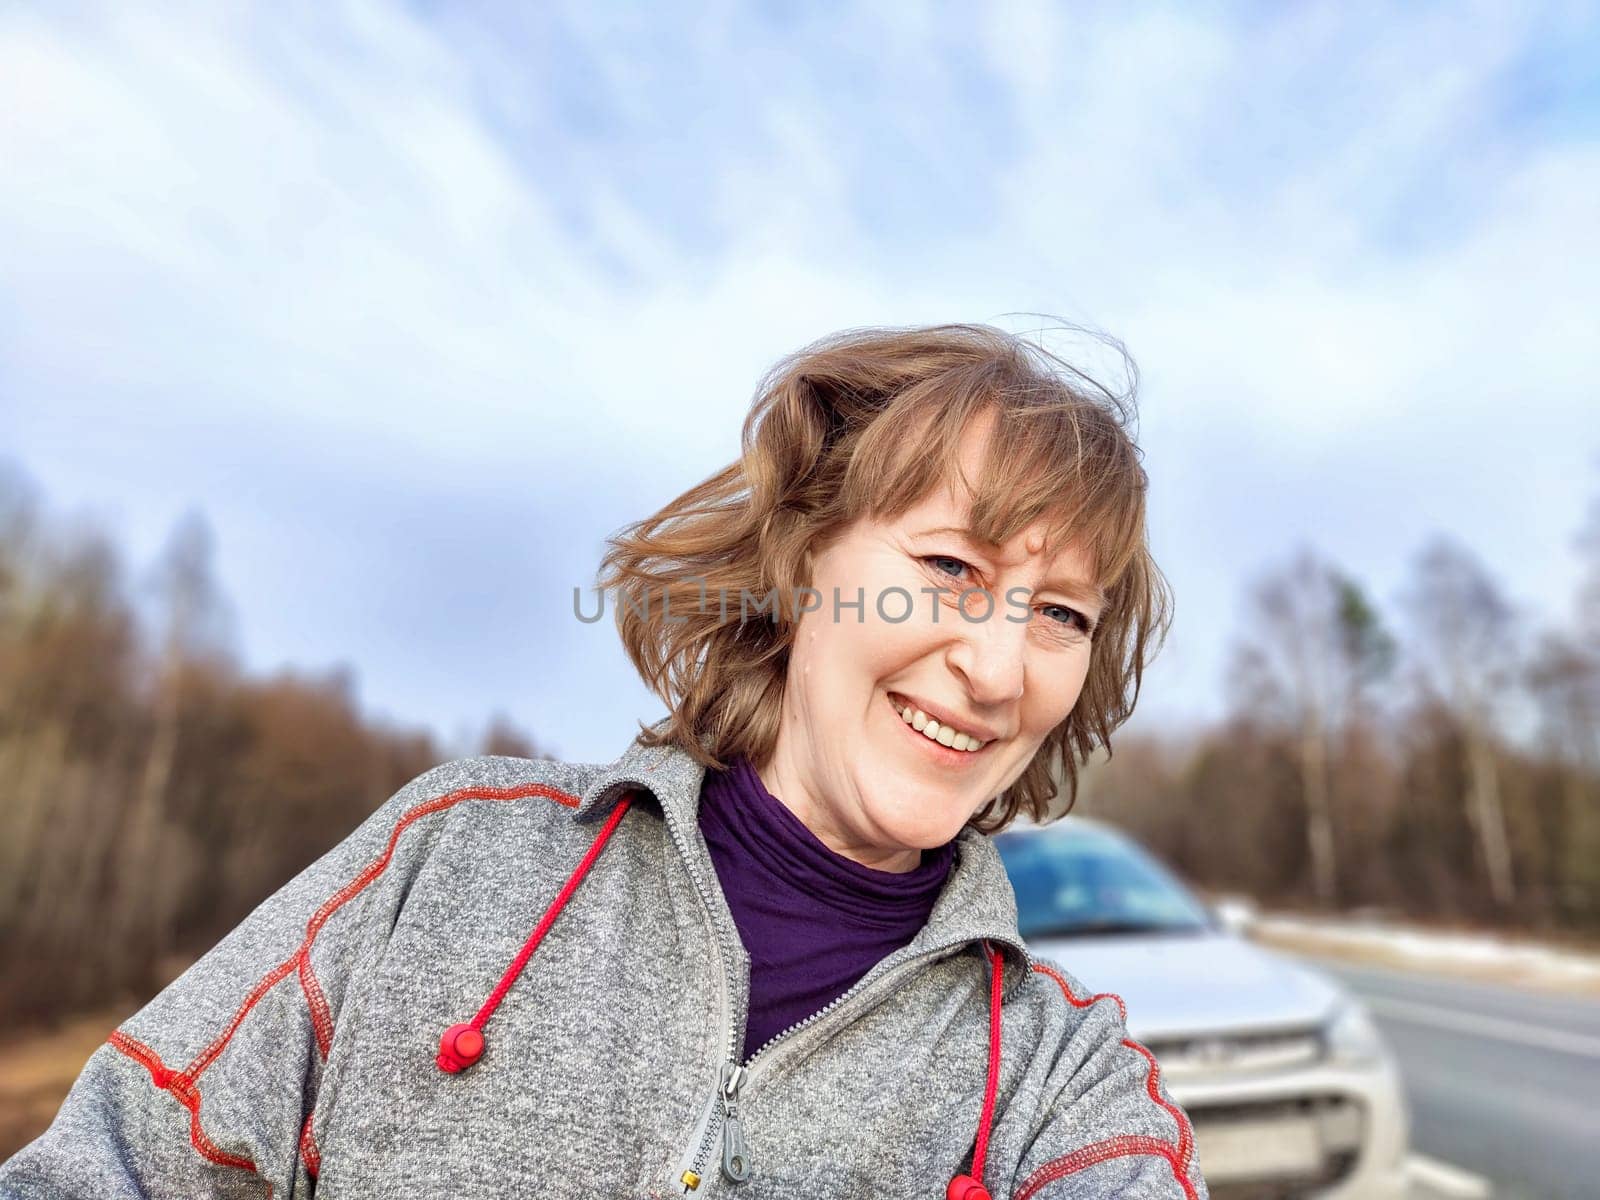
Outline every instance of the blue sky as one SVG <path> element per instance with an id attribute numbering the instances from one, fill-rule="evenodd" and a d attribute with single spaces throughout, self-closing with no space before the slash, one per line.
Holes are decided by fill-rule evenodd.
<path id="1" fill-rule="evenodd" d="M 704 5 L 694 20 L 641 6 L 282 5 L 8 6 L 0 18 L 0 443 L 58 505 L 99 516 L 142 563 L 184 511 L 199 506 L 211 519 L 250 665 L 351 663 L 370 708 L 460 739 L 501 708 L 564 756 L 608 758 L 657 707 L 632 677 L 610 628 L 571 618 L 571 587 L 590 581 L 605 537 L 729 461 L 756 378 L 780 355 L 844 326 L 977 319 L 1026 330 L 1037 311 L 1100 327 L 1124 339 L 1139 364 L 1155 548 L 1178 593 L 1178 621 L 1137 719 L 1175 723 L 1214 713 L 1245 580 L 1309 542 L 1392 601 L 1423 538 L 1448 531 L 1480 553 L 1536 622 L 1563 619 L 1578 576 L 1572 538 L 1600 484 L 1600 84 L 1600 12 L 1590 5 Z"/>

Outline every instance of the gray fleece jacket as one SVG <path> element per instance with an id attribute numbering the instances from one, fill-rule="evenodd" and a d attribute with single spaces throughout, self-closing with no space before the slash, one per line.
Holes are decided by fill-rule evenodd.
<path id="1" fill-rule="evenodd" d="M 991 980 L 985 942 L 1003 958 L 999 1083 L 982 1182 L 995 1197 L 1205 1198 L 1190 1128 L 1146 1050 L 1128 1038 L 1117 998 L 1091 995 L 1067 972 L 1032 959 L 1018 937 L 1013 893 L 990 840 L 966 829 L 952 873 L 924 930 L 828 1007 L 740 1064 L 749 966 L 695 820 L 703 769 L 684 751 L 634 744 L 614 764 L 593 765 L 488 757 L 449 762 L 408 784 L 347 839 L 283 888 L 121 1028 L 90 1059 L 49 1130 L 0 1168 L 0 1196 L 30 1200 L 76 1197 L 655 1197 L 942 1197 L 951 1178 L 970 1169 L 990 1058 Z M 473 1019 L 559 894 L 576 878 L 575 888 L 484 1024 L 482 1054 L 464 1071 L 440 1069 L 441 1034 Z M 629 801 L 586 871 L 575 872 L 625 797 Z"/>

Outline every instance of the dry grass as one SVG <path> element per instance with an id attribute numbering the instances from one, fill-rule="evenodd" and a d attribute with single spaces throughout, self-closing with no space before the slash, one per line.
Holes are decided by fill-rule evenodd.
<path id="1" fill-rule="evenodd" d="M 73 1018 L 52 1029 L 32 1031 L 0 1042 L 0 1159 L 7 1158 L 45 1130 L 88 1057 L 129 1014 L 129 1008 L 115 1008 Z"/>

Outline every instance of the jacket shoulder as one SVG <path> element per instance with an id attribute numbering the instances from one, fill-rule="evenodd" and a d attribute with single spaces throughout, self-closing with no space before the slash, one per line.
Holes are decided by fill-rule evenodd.
<path id="1" fill-rule="evenodd" d="M 1030 985 L 1047 1009 L 1056 1008 L 1068 1014 L 1074 1025 L 1097 1006 L 1104 1005 L 1106 1014 L 1124 1024 L 1127 1018 L 1126 1007 L 1121 997 L 1114 993 L 1094 991 L 1073 974 L 1054 963 L 1036 959 L 1032 963 Z"/>
<path id="2" fill-rule="evenodd" d="M 601 769 L 599 765 L 548 759 L 533 759 L 494 755 L 461 757 L 437 765 L 413 779 L 386 806 L 402 807 L 444 799 L 543 800 L 567 808 L 576 808 L 583 793 Z"/>
<path id="3" fill-rule="evenodd" d="M 452 759 L 426 770 L 399 789 L 365 820 L 350 842 L 363 848 L 362 853 L 390 856 L 417 865 L 440 849 L 504 837 L 507 831 L 524 830 L 529 836 L 548 836 L 553 829 L 576 826 L 571 819 L 587 787 L 602 768 L 595 765 L 554 760 L 487 755 Z"/>

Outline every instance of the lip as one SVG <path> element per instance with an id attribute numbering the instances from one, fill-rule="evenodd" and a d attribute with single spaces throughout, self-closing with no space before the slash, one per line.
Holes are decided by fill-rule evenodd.
<path id="1" fill-rule="evenodd" d="M 955 753 L 970 755 L 983 753 L 994 742 L 1002 737 L 990 727 L 971 723 L 950 715 L 948 711 L 909 694 L 893 691 L 885 693 L 892 707 L 897 700 L 920 710 L 942 726 L 946 725 L 980 739 L 986 744 L 981 751 L 955 751 Z M 938 746 L 919 731 L 913 730 L 919 738 Z M 896 719 L 901 719 L 896 711 Z"/>

